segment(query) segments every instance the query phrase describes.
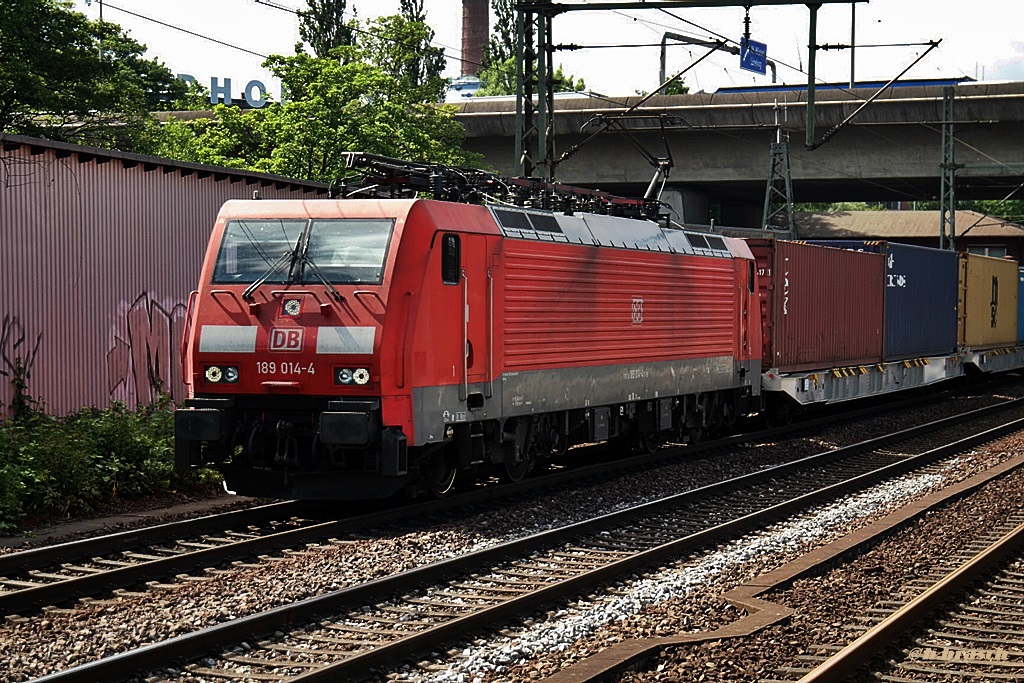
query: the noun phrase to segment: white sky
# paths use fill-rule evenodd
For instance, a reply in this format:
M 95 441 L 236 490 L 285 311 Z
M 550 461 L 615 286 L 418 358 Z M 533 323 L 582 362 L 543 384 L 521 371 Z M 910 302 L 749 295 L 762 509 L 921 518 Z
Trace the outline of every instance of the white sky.
M 174 72 L 190 74 L 209 87 L 211 77 L 230 78 L 235 96 L 249 80 L 258 79 L 268 86 L 275 100 L 279 97 L 279 85 L 261 65 L 263 58 L 127 14 L 124 10 L 261 54 L 291 54 L 299 36 L 296 16 L 249 0 L 175 0 L 171 3 L 138 0 L 103 0 L 103 19 L 118 23 Z M 1024 80 L 1024 34 L 1010 0 L 871 0 L 856 7 L 856 41 L 858 45 L 918 43 L 942 39 L 941 44 L 904 78 L 945 78 L 967 76 L 988 80 Z M 743 9 L 671 10 L 674 14 L 702 28 L 697 28 L 655 9 L 582 11 L 559 15 L 553 22 L 554 42 L 592 45 L 659 43 L 665 30 L 708 39 L 720 34 L 738 42 L 743 30 Z M 588 89 L 614 97 L 652 90 L 658 85 L 659 47 L 644 47 L 557 52 L 555 59 L 568 73 L 585 79 Z M 806 75 L 796 70 L 807 65 L 808 9 L 800 3 L 792 7 L 752 7 L 751 12 L 751 39 L 767 44 L 767 56 L 778 63 L 779 82 L 806 83 Z M 683 78 L 692 91 L 712 91 L 720 87 L 770 84 L 770 78 L 739 69 L 739 57 L 720 52 L 705 60 Z M 459 76 L 462 0 L 425 0 L 428 21 L 436 32 L 435 44 L 444 47 L 450 59 L 446 76 Z M 858 47 L 855 68 L 856 80 L 889 80 L 913 62 L 926 47 Z M 850 43 L 851 8 L 844 5 L 823 5 L 818 13 L 818 44 Z M 818 81 L 849 82 L 850 56 L 847 50 L 817 53 Z M 704 47 L 669 45 L 667 73 L 674 74 L 705 53 Z M 399 0 L 348 0 L 361 19 L 396 13 Z M 99 17 L 99 0 L 74 0 L 75 8 L 93 18 Z M 275 0 L 276 4 L 302 9 L 305 0 Z

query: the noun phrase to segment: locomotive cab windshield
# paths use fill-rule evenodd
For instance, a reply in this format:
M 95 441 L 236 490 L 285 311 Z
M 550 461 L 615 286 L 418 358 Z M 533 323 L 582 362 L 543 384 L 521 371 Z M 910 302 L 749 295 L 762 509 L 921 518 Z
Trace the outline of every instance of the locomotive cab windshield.
M 231 220 L 226 226 L 213 273 L 213 284 L 233 284 L 250 283 L 249 294 L 261 284 L 381 284 L 386 255 L 395 223 L 393 219 L 322 219 L 300 220 L 278 219 Z

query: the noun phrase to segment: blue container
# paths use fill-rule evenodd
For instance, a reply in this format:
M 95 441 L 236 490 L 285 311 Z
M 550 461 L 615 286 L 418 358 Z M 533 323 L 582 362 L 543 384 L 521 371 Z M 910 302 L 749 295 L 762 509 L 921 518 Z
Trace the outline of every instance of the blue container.
M 884 360 L 889 361 L 952 354 L 957 348 L 957 320 L 959 261 L 955 252 L 898 243 L 878 241 L 837 241 L 815 241 L 813 244 L 884 254 L 886 258 L 883 346 Z M 1024 274 L 1020 285 L 1024 289 Z
M 1018 316 L 1018 335 L 1017 333 L 1018 344 L 1024 344 L 1024 268 L 1019 268 L 1019 281 Z

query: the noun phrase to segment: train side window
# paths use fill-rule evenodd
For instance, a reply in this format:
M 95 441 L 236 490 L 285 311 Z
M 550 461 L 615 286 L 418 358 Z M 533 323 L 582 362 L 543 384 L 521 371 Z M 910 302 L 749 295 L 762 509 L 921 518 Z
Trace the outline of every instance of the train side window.
M 442 236 L 441 273 L 443 284 L 456 285 L 460 283 L 461 269 L 461 249 L 459 235 L 451 233 L 447 233 Z
M 754 286 L 755 278 L 755 261 L 749 261 L 748 264 L 749 268 L 748 277 L 748 291 L 752 294 L 755 290 Z

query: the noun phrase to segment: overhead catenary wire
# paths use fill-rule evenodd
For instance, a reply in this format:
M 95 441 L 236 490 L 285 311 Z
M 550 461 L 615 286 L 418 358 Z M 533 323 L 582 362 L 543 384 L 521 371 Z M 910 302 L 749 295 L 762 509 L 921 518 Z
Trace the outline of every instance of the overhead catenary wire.
M 225 47 L 266 59 L 267 55 L 178 26 L 113 5 L 105 1 L 104 4 L 109 8 L 140 19 Z M 727 37 L 697 23 L 676 15 L 665 9 L 658 10 L 682 24 L 698 29 L 706 35 L 712 35 L 726 42 L 735 43 Z M 689 30 L 632 16 L 622 12 L 613 12 L 622 16 L 651 27 L 670 28 L 674 30 Z M 585 92 L 580 95 L 628 108 L 628 102 L 591 92 Z M 860 179 L 865 183 L 877 186 L 913 199 L 921 198 L 914 194 L 903 192 L 894 187 L 865 179 Z M 265 0 L 253 0 L 258 4 L 299 15 L 299 10 Z M 430 44 L 443 48 L 446 59 L 459 59 L 460 57 L 452 54 L 455 48 L 432 40 Z M 998 164 L 999 160 L 957 138 L 956 144 L 964 146 Z M 842 87 L 834 88 L 854 98 L 865 100 L 865 96 Z M 802 74 L 806 73 L 803 69 L 780 61 L 780 65 Z M 586 46 L 590 48 L 633 47 L 629 44 L 617 45 Z M 884 47 L 917 46 L 917 42 L 895 45 L 888 45 Z M 1007 198 L 999 201 L 1006 201 L 1022 188 L 1018 187 L 1013 190 Z M 813 164 L 822 168 L 831 168 L 826 164 L 814 161 Z M 723 130 L 715 130 L 718 134 L 733 137 Z M 372 35 L 372 33 L 356 27 L 357 32 Z M 922 124 L 926 129 L 937 130 L 932 126 Z M 730 72 L 729 68 L 722 66 L 726 73 Z M 476 66 L 482 66 L 478 63 L 470 62 Z M 399 44 L 405 44 L 400 41 L 394 40 Z M 510 76 L 512 71 L 506 71 Z M 748 142 L 755 144 L 753 140 Z
M 431 45 L 441 48 L 446 59 L 461 61 L 475 67 L 485 67 L 484 63 L 464 59 L 454 47 L 435 41 L 430 41 Z M 296 9 L 267 0 L 252 0 L 256 3 L 275 9 L 298 15 L 302 15 L 302 10 Z M 371 31 L 367 31 L 356 26 L 351 26 L 353 32 L 371 36 L 380 39 L 389 41 L 404 47 L 416 47 L 401 41 L 380 36 Z M 616 104 L 622 104 L 618 101 L 593 92 L 585 92 L 583 96 Z M 515 77 L 517 72 L 496 67 L 492 64 L 491 66 L 504 75 Z
M 112 5 L 108 1 L 103 5 L 109 9 L 113 9 L 146 21 L 148 21 L 201 39 L 249 54 L 267 59 L 268 55 L 257 52 L 223 41 L 168 23 Z
M 877 93 L 871 97 L 867 97 L 850 89 L 832 85 L 820 79 L 816 79 L 819 84 L 827 85 L 854 98 L 863 100 L 864 104 L 842 124 L 829 131 L 826 136 L 817 146 L 824 143 L 843 125 L 848 124 L 851 118 L 879 94 Z M 867 45 L 863 47 L 911 47 L 928 46 L 928 49 L 898 76 L 889 82 L 894 82 L 900 78 L 941 42 L 941 41 L 915 42 L 871 45 Z M 701 25 L 677 15 L 666 9 L 659 8 L 660 12 L 682 23 L 717 37 L 726 42 L 736 43 L 729 38 Z M 967 147 L 998 164 L 1001 163 L 989 155 L 958 139 L 954 143 Z M 904 194 L 894 187 L 861 178 L 862 181 L 899 194 Z M 676 28 L 645 20 L 622 13 L 619 13 L 636 21 L 650 25 L 666 28 Z M 777 60 L 780 65 L 806 75 L 802 66 L 795 67 L 782 61 Z M 1018 187 L 999 203 L 1006 201 L 1022 188 Z M 936 127 L 925 124 L 920 124 L 928 129 L 934 131 Z M 815 46 L 821 48 L 834 49 L 841 46 Z M 826 164 L 814 163 L 823 168 L 828 168 Z M 725 72 L 731 75 L 729 69 L 725 68 Z M 719 129 L 718 134 L 727 134 Z M 908 197 L 916 196 L 907 194 Z

